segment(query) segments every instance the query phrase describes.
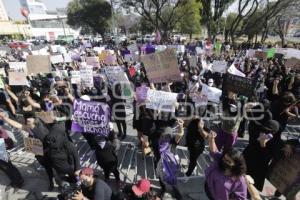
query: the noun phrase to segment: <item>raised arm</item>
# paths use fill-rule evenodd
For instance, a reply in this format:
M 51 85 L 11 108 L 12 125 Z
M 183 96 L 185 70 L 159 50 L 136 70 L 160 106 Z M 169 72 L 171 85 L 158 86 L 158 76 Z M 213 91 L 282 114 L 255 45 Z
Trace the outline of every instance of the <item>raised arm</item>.
M 18 129 L 23 129 L 23 125 L 7 117 L 6 117 L 5 113 L 1 112 L 0 113 L 0 118 L 5 122 Z
M 214 132 L 212 130 L 208 137 L 209 147 L 210 153 L 214 154 L 218 152 L 219 151 L 217 147 L 215 142 L 215 138 L 217 134 Z

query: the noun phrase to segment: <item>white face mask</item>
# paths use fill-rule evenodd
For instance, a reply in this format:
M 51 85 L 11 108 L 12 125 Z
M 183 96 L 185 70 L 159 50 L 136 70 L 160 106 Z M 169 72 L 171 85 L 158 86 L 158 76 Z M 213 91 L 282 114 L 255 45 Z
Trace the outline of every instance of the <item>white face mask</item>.
M 213 82 L 210 82 L 209 81 L 208 86 L 212 87 L 210 86 L 213 86 Z

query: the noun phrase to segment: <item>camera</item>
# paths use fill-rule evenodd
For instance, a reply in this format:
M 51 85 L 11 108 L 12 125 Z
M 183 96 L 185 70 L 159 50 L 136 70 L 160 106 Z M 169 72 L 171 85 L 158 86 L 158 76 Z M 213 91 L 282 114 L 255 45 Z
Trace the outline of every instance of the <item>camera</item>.
M 60 194 L 56 197 L 60 200 L 71 200 L 76 194 L 77 193 L 81 191 L 81 185 L 76 184 L 70 185 L 71 184 L 66 184 L 64 185 L 63 185 L 61 190 L 61 194 Z

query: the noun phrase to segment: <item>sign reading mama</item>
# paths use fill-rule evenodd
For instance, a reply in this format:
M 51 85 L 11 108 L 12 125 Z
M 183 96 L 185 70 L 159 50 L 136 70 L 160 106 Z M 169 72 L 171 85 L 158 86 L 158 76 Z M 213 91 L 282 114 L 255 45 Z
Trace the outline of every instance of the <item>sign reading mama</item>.
M 109 129 L 108 124 L 110 121 L 110 109 L 108 105 L 104 103 L 99 102 L 87 101 L 81 99 L 77 99 L 74 101 L 73 108 L 73 116 L 72 131 L 76 132 L 87 133 L 91 133 L 103 136 L 108 136 L 109 132 Z

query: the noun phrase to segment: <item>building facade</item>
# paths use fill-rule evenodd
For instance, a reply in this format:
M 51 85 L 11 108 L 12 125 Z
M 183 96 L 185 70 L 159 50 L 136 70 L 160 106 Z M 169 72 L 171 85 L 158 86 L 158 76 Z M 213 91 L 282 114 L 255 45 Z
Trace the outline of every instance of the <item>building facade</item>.
M 41 0 L 20 0 L 21 6 L 29 11 L 28 20 L 29 24 L 31 28 L 31 33 L 33 37 L 46 37 L 48 41 L 56 40 L 58 36 L 63 35 L 67 36 L 68 35 L 72 35 L 76 37 L 79 35 L 79 30 L 74 30 L 66 23 L 67 21 L 66 9 L 58 9 L 55 11 L 49 11 L 45 5 Z
M 8 17 L 5 7 L 3 3 L 3 0 L 0 0 L 0 21 L 8 21 L 9 20 Z

